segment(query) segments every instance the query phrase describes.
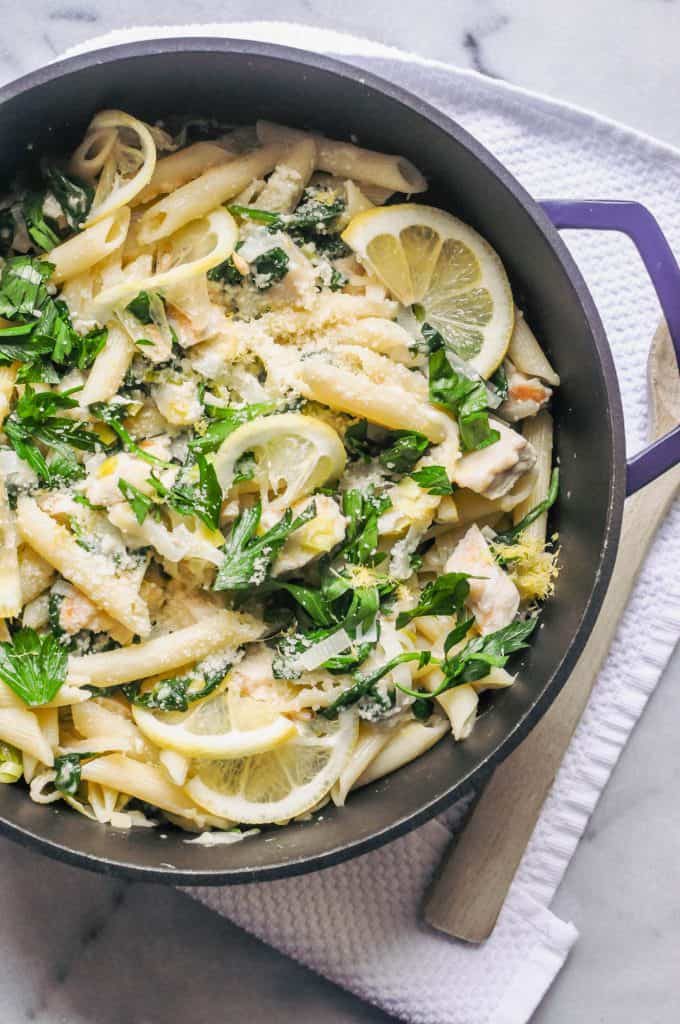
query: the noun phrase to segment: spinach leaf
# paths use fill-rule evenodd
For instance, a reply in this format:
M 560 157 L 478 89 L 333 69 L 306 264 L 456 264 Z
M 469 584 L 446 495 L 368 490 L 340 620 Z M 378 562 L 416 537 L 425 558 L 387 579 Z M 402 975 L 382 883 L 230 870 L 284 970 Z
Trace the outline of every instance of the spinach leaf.
M 428 449 L 430 445 L 428 438 L 418 432 L 402 431 L 398 431 L 391 433 L 395 440 L 379 456 L 380 463 L 391 472 L 402 474 L 409 473 Z
M 132 703 L 150 710 L 169 711 L 187 711 L 191 704 L 208 696 L 215 691 L 231 668 L 231 653 L 218 660 L 214 655 L 196 665 L 190 674 L 184 677 L 161 679 L 150 690 L 140 693 L 140 684 L 136 683 L 122 687 L 124 693 Z
M 430 494 L 443 496 L 452 494 L 455 488 L 449 480 L 445 469 L 441 466 L 428 466 L 411 472 L 410 476 L 419 486 Z
M 381 514 L 391 506 L 390 498 L 375 496 L 371 491 L 363 496 L 359 490 L 353 489 L 343 493 L 342 502 L 343 513 L 349 520 L 346 531 L 346 540 L 341 550 L 350 563 L 371 566 L 376 566 L 386 558 L 386 552 L 378 552 L 378 520 Z
M 0 642 L 0 679 L 30 707 L 40 707 L 53 699 L 65 681 L 68 654 L 65 647 L 50 633 L 40 636 L 34 629 L 23 628 L 15 632 L 10 642 Z
M 207 275 L 208 279 L 215 282 L 221 282 L 230 285 L 239 285 L 243 282 L 244 278 L 236 266 L 231 255 L 221 263 L 210 270 Z
M 82 761 L 94 757 L 93 753 L 70 753 L 56 757 L 54 762 L 55 776 L 54 784 L 56 789 L 67 795 L 76 796 L 81 782 Z
M 167 495 L 167 501 L 170 506 L 181 515 L 198 517 L 211 529 L 215 530 L 219 529 L 219 519 L 222 501 L 222 493 L 213 464 L 207 462 L 204 455 L 197 453 L 195 457 L 199 472 L 199 481 L 195 484 L 191 484 L 180 482 L 174 484 Z
M 511 544 L 518 538 L 525 529 L 545 512 L 549 510 L 557 499 L 559 491 L 559 470 L 556 466 L 552 471 L 549 489 L 546 498 L 535 506 L 513 528 L 495 535 L 494 544 Z
M 286 252 L 280 247 L 275 247 L 255 257 L 256 258 L 250 263 L 253 282 L 258 290 L 267 290 L 285 277 L 289 269 L 289 258 Z
M 213 590 L 242 590 L 260 586 L 270 574 L 272 565 L 289 535 L 316 516 L 316 507 L 313 501 L 293 520 L 292 509 L 287 509 L 281 520 L 260 536 L 255 536 L 261 517 L 261 504 L 259 500 L 256 504 L 245 510 L 236 521 L 226 541 L 224 550 L 225 558 L 218 571 Z
M 71 229 L 78 231 L 86 219 L 92 204 L 94 193 L 93 188 L 75 177 L 70 177 L 65 174 L 55 165 L 44 163 L 42 169 L 43 176 L 48 187 L 61 208 L 67 223 Z
M 404 662 L 417 661 L 420 668 L 425 665 L 432 659 L 429 651 L 414 651 L 403 653 L 394 657 L 382 666 L 368 674 L 354 673 L 353 682 L 329 707 L 320 710 L 319 714 L 330 719 L 335 718 L 340 710 L 356 703 L 367 696 L 378 697 L 375 690 L 376 684 L 396 667 Z
M 448 409 L 457 417 L 460 435 L 461 447 L 464 452 L 476 450 L 487 447 L 500 439 L 500 432 L 490 427 L 488 415 L 488 397 L 485 384 L 482 380 L 473 380 L 464 376 L 453 369 L 442 347 L 429 355 L 429 389 L 430 401 L 443 406 Z
M 153 318 L 151 314 L 151 297 L 147 291 L 140 291 L 137 296 L 130 301 L 125 309 L 130 312 L 138 321 L 144 325 L 149 325 L 153 323 Z
M 24 200 L 22 209 L 27 230 L 31 239 L 40 250 L 47 251 L 59 245 L 62 240 L 45 216 L 43 210 L 45 195 L 41 193 L 30 193 Z
M 397 617 L 396 624 L 397 629 L 401 629 L 416 617 L 427 615 L 462 615 L 465 601 L 469 594 L 469 576 L 465 573 L 445 573 L 426 585 L 421 594 L 418 603 L 410 610 L 400 612 Z

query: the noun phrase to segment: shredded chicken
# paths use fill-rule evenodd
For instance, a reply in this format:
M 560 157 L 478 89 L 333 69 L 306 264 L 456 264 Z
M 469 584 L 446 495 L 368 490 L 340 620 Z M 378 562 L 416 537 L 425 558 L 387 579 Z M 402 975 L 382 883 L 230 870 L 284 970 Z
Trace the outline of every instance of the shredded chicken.
M 512 362 L 506 359 L 505 366 L 508 383 L 508 396 L 498 410 L 500 415 L 512 422 L 535 416 L 548 402 L 552 394 L 552 389 L 548 387 L 538 378 L 528 376 L 517 369 Z
M 494 420 L 491 425 L 500 432 L 500 439 L 487 447 L 464 455 L 454 467 L 453 480 L 461 487 L 467 488 L 490 499 L 495 499 L 507 494 L 522 475 L 532 469 L 536 461 L 536 453 L 531 444 L 520 434 L 499 421 Z
M 464 572 L 473 577 L 469 581 L 470 590 L 467 604 L 483 634 L 494 632 L 510 624 L 514 619 L 519 609 L 520 597 L 517 588 L 496 562 L 483 535 L 477 526 L 473 524 L 456 547 L 445 565 L 445 572 Z

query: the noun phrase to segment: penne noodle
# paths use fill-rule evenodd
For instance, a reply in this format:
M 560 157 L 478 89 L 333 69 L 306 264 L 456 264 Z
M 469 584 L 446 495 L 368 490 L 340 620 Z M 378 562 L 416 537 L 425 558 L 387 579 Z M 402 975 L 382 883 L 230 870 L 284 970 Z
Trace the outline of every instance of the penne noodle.
M 22 545 L 19 549 L 18 556 L 20 580 L 23 602 L 29 602 L 46 590 L 53 580 L 55 575 L 53 567 L 28 545 Z
M 218 143 L 202 141 L 188 146 L 158 160 L 149 184 L 132 200 L 135 205 L 148 203 L 160 195 L 168 194 L 198 177 L 209 169 L 230 162 L 235 156 Z
M 32 498 L 21 496 L 18 503 L 18 518 L 21 537 L 70 582 L 87 596 L 91 601 L 133 632 L 143 636 L 151 630 L 148 611 L 144 602 L 130 580 L 117 570 L 113 561 L 102 554 L 91 552 L 80 547 L 70 532 L 41 510 Z
M 349 793 L 366 770 L 395 735 L 394 730 L 365 722 L 361 722 L 360 726 L 359 737 L 348 762 L 342 771 L 338 780 L 331 790 L 331 798 L 335 806 L 343 806 Z
M 169 241 L 166 253 L 167 268 L 153 273 L 145 278 L 128 278 L 102 291 L 96 297 L 94 307 L 100 319 L 107 319 L 115 308 L 124 306 L 140 292 L 156 292 L 171 288 L 193 277 L 205 273 L 225 260 L 232 252 L 238 238 L 238 231 L 233 217 L 224 209 L 215 209 L 203 218 L 186 226 Z
M 50 251 L 47 257 L 55 266 L 51 279 L 52 283 L 59 284 L 87 272 L 92 266 L 105 259 L 122 246 L 126 237 L 130 221 L 130 212 L 127 207 L 123 207 L 107 217 L 64 242 Z
M 388 742 L 377 754 L 353 785 L 351 789 L 357 789 L 376 781 L 406 765 L 419 757 L 437 743 L 448 732 L 448 723 L 444 717 L 433 716 L 428 723 L 412 721 L 406 723 L 392 733 Z
M 560 378 L 551 365 L 544 353 L 520 310 L 516 308 L 514 326 L 507 353 L 508 357 L 520 371 L 530 377 L 537 377 L 552 386 L 559 386 Z
M 141 800 L 168 812 L 194 819 L 203 816 L 197 810 L 195 805 L 182 790 L 168 779 L 162 769 L 146 763 L 132 759 L 121 753 L 115 753 L 108 756 L 96 758 L 83 764 L 81 774 L 84 781 L 97 783 Z
M 152 206 L 142 215 L 138 235 L 140 243 L 144 245 L 152 244 L 176 232 L 190 222 L 209 214 L 222 204 L 235 197 L 252 179 L 270 173 L 286 151 L 280 144 L 274 143 L 235 159 L 223 166 L 214 167 Z
M 409 194 L 423 192 L 427 189 L 427 181 L 414 165 L 404 157 L 364 149 L 355 145 L 314 135 L 317 148 L 316 169 L 333 175 Z M 257 136 L 263 144 L 289 141 L 308 134 L 265 121 L 257 121 Z
M 218 650 L 250 642 L 260 637 L 263 627 L 257 620 L 247 614 L 219 610 L 202 618 L 199 622 L 165 635 L 155 637 L 143 643 L 120 648 L 114 651 L 92 654 L 81 657 L 71 656 L 69 660 L 68 681 L 73 684 L 101 686 L 116 685 L 164 673 L 197 661 Z
M 314 169 L 316 158 L 316 145 L 312 138 L 302 138 L 291 145 L 282 162 L 276 166 L 272 174 L 257 198 L 257 206 L 261 209 L 278 212 L 291 212 L 298 203 Z
M 51 768 L 54 762 L 53 752 L 45 736 L 35 713 L 26 709 L 24 704 L 23 708 L 8 707 L 0 708 L 0 740 L 10 744 L 25 753 Z
M 532 487 L 527 497 L 513 508 L 513 520 L 516 524 L 534 507 L 547 497 L 552 469 L 553 443 L 553 421 L 549 412 L 543 410 L 533 417 L 524 421 L 523 428 L 523 435 L 534 447 L 537 457 Z M 544 512 L 526 528 L 523 535 L 526 540 L 538 540 L 541 544 L 545 543 L 547 533 L 548 513 Z
M 106 402 L 116 394 L 123 382 L 126 373 L 136 351 L 135 345 L 128 333 L 113 321 L 108 324 L 108 331 L 106 343 L 95 359 L 79 398 L 82 406 L 86 406 L 96 402 Z

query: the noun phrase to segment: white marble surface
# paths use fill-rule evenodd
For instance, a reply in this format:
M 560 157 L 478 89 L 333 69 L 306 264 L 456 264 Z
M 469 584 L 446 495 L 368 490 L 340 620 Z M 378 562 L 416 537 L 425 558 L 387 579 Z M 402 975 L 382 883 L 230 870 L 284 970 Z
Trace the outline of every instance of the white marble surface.
M 252 1021 L 376 1022 L 387 1018 L 258 943 L 208 911 L 173 891 L 112 881 L 54 864 L 0 839 L 0 1014 L 10 1024 L 153 1024 L 189 1020 L 199 1024 L 237 1020 L 248 1014 Z M 212 0 L 157 5 L 144 0 L 39 0 L 22 5 L 1 2 L 0 82 L 26 72 L 87 37 L 127 25 L 281 17 L 369 35 L 383 42 L 479 70 L 583 105 L 680 146 L 677 46 L 680 39 L 680 0 L 489 0 L 433 0 L 415 16 L 410 6 L 383 0 L 344 5 L 306 0 L 251 0 L 248 6 Z M 680 724 L 680 656 L 677 651 L 602 798 L 553 906 L 558 915 L 575 921 L 582 936 L 563 972 L 535 1016 L 535 1024 L 676 1024 L 680 1014 L 680 815 L 676 786 Z

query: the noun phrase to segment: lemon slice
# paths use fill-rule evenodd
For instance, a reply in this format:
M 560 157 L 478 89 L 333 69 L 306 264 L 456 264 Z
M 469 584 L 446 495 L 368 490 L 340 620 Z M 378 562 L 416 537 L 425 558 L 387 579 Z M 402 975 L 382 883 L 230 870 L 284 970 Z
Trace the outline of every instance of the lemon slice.
M 298 724 L 298 734 L 287 742 L 269 752 L 237 760 L 199 762 L 198 771 L 184 789 L 200 807 L 240 823 L 249 824 L 283 823 L 313 808 L 330 790 L 350 758 L 358 735 L 357 717 L 353 712 L 343 712 L 333 721 L 317 718 Z
M 331 480 L 341 477 L 346 463 L 346 453 L 340 437 L 330 425 L 314 417 L 297 413 L 284 413 L 269 416 L 242 425 L 227 437 L 215 455 L 214 466 L 221 487 L 228 492 L 239 472 L 244 472 L 240 460 L 249 455 L 247 489 L 259 490 L 263 499 L 271 498 L 270 504 L 274 508 L 286 508 Z
M 185 712 L 160 712 L 133 705 L 132 712 L 136 723 L 142 733 L 158 747 L 191 757 L 230 758 L 242 758 L 268 751 L 287 740 L 296 733 L 295 726 L 288 718 L 269 708 L 262 702 L 240 694 L 235 690 L 228 690 L 207 698 Z
M 418 303 L 424 308 L 426 321 L 440 332 L 452 349 L 486 378 L 500 365 L 508 347 L 514 323 L 513 299 L 507 275 L 497 254 L 475 230 L 445 211 L 419 204 L 402 204 L 367 210 L 354 217 L 342 235 L 343 239 L 401 303 L 407 306 Z

